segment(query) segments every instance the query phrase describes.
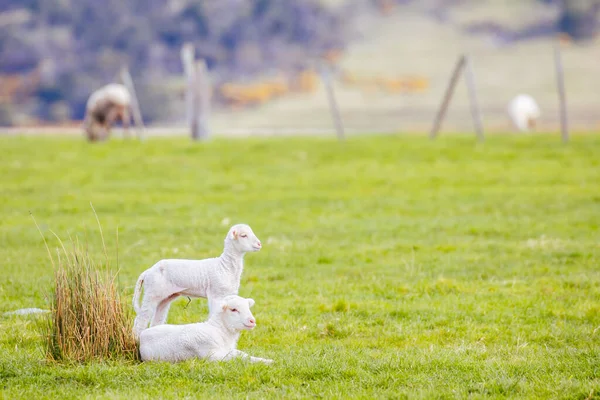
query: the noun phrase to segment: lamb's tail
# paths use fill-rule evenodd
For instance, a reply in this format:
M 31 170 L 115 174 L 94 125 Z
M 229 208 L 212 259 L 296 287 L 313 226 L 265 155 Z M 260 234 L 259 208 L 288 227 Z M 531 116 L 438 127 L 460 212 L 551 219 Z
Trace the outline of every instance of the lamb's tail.
M 137 315 L 138 314 L 139 314 L 141 307 L 139 303 L 139 299 L 144 281 L 144 279 L 146 272 L 143 272 L 138 279 L 136 283 L 136 284 L 133 297 L 133 307 Z

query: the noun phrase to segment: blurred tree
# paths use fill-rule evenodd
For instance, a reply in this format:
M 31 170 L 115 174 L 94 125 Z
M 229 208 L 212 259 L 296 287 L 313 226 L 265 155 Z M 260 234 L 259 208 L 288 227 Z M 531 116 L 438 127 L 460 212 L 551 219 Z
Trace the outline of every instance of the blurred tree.
M 596 0 L 560 0 L 559 5 L 561 10 L 557 24 L 558 31 L 566 34 L 575 40 L 589 39 L 595 36 L 598 30 L 598 19 L 597 15 L 600 8 L 600 2 Z
M 136 80 L 154 83 L 160 74 L 182 74 L 179 53 L 182 44 L 189 41 L 197 48 L 197 56 L 205 58 L 216 79 L 222 81 L 248 77 L 279 68 L 301 70 L 315 58 L 331 50 L 343 47 L 347 39 L 345 31 L 348 24 L 334 8 L 324 7 L 319 0 L 104 0 L 0 0 L 0 74 L 24 73 L 40 70 L 43 78 L 34 91 L 38 116 L 51 119 L 65 116 L 64 105 L 69 104 L 72 108 L 71 115 L 81 119 L 87 97 L 94 89 L 114 79 L 121 65 L 128 64 Z M 147 91 L 149 103 L 160 104 L 164 96 L 160 91 L 160 81 Z M 146 116 L 150 120 L 160 113 Z M 364 4 L 371 0 L 355 0 Z M 52 68 L 42 68 L 44 62 Z

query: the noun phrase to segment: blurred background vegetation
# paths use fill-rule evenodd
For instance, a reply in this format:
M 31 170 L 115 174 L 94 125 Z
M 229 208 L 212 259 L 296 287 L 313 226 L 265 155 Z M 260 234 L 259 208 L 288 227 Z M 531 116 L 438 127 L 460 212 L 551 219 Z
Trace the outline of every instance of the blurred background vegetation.
M 179 0 L 0 0 L 0 126 L 39 123 L 46 121 L 63 122 L 82 119 L 89 93 L 102 85 L 115 80 L 122 65 L 128 65 L 136 82 L 143 82 L 138 88 L 145 118 L 150 121 L 168 119 L 167 98 L 174 96 L 183 97 L 184 87 L 180 57 L 181 46 L 188 41 L 195 44 L 198 57 L 205 58 L 217 89 L 229 82 L 244 82 L 267 76 L 282 80 L 288 86 L 290 77 L 306 87 L 309 72 L 322 60 L 333 62 L 354 41 L 360 40 L 365 22 L 385 18 L 392 8 L 408 6 L 418 0 Z M 576 41 L 584 42 L 596 35 L 600 0 L 496 0 L 500 2 L 537 3 L 556 11 L 549 20 L 545 13 L 521 29 L 509 29 L 493 21 L 480 21 L 464 27 L 473 35 L 489 34 L 504 42 L 561 32 Z M 443 23 L 451 9 L 470 0 L 433 0 L 424 2 L 429 17 Z M 230 105 L 226 87 L 217 91 L 214 100 L 217 107 Z

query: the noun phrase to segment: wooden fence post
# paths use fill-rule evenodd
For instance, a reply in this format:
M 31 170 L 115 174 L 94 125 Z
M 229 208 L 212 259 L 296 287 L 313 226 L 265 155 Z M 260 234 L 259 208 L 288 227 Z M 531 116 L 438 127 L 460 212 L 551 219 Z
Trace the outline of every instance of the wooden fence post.
M 569 134 L 568 121 L 566 97 L 565 90 L 564 77 L 564 73 L 561 54 L 560 49 L 560 43 L 554 43 L 554 57 L 556 74 L 557 86 L 559 98 L 560 117 L 561 125 L 561 131 L 562 141 L 566 144 L 569 140 Z
M 479 141 L 484 141 L 484 137 L 483 124 L 481 110 L 478 100 L 476 90 L 475 77 L 472 65 L 472 57 L 467 57 L 465 72 L 465 76 L 470 100 L 472 119 L 473 119 L 474 127 Z
M 193 44 L 189 43 L 185 43 L 182 47 L 181 52 L 181 59 L 186 80 L 186 91 L 185 95 L 186 109 L 186 120 L 189 126 L 191 127 L 193 123 L 193 119 L 194 99 L 192 87 L 194 86 L 194 77 L 195 75 L 194 68 L 195 50 Z
M 209 138 L 210 134 L 208 125 L 210 110 L 210 102 L 211 96 L 210 79 L 208 73 L 206 62 L 203 60 L 199 60 L 195 62 L 194 97 L 194 110 L 192 128 L 192 136 L 193 140 L 204 140 Z
M 337 103 L 333 86 L 330 67 L 322 66 L 320 73 L 324 86 L 326 90 L 331 113 L 333 118 L 338 139 L 342 142 L 345 138 L 345 134 L 343 124 L 340 113 L 339 108 Z
M 464 67 L 466 62 L 466 55 L 461 55 L 458 60 L 456 64 L 448 85 L 445 92 L 443 99 L 434 121 L 434 125 L 430 133 L 430 138 L 433 139 L 437 136 L 445 115 L 456 86 L 460 73 Z
M 208 124 L 210 109 L 211 90 L 209 77 L 206 64 L 204 60 L 195 61 L 195 52 L 192 43 L 185 43 L 181 50 L 181 57 L 184 71 L 187 80 L 186 101 L 186 110 L 188 123 L 190 127 L 191 135 L 192 140 L 204 140 L 210 137 Z
M 132 103 L 131 105 L 134 122 L 136 126 L 136 130 L 139 140 L 143 140 L 145 135 L 145 127 L 143 121 L 138 99 L 132 79 L 129 70 L 126 66 L 123 66 L 121 70 L 121 79 L 127 88 L 131 95 L 131 99 Z

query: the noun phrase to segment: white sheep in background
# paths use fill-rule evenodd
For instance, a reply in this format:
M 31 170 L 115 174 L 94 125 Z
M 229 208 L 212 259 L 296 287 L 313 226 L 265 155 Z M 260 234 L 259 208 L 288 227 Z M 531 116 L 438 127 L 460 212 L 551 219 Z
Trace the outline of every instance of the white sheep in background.
M 118 84 L 109 84 L 92 93 L 88 100 L 86 107 L 86 113 L 84 121 L 84 130 L 89 141 L 103 140 L 109 137 L 112 125 L 118 120 L 122 121 L 125 135 L 129 137 L 130 115 L 130 110 L 132 102 L 131 96 L 128 90 L 124 85 Z
M 254 299 L 246 299 L 233 294 L 225 297 L 219 304 L 219 306 L 206 322 L 182 325 L 161 325 L 149 328 L 143 331 L 140 336 L 140 353 L 142 361 L 158 361 L 177 362 L 194 358 L 205 358 L 211 361 L 226 361 L 236 358 L 242 358 L 254 362 L 272 363 L 273 360 L 250 356 L 243 352 L 235 349 L 242 330 L 251 330 L 257 325 L 250 309 L 254 304 Z
M 527 132 L 536 127 L 537 121 L 541 114 L 540 108 L 534 98 L 525 94 L 520 94 L 510 101 L 508 108 L 508 113 L 511 120 L 517 129 L 522 132 Z
M 243 259 L 246 252 L 255 252 L 260 250 L 262 246 L 260 241 L 249 226 L 244 224 L 237 224 L 230 228 L 225 239 L 223 252 L 219 257 L 201 260 L 171 259 L 161 260 L 141 274 L 136 284 L 133 300 L 133 305 L 137 315 L 135 319 L 133 331 L 135 336 L 139 337 L 140 332 L 147 328 L 148 323 L 151 322 L 150 326 L 165 324 L 171 302 L 180 296 L 199 297 L 207 298 L 209 302 L 209 310 L 211 314 L 215 307 L 214 303 L 228 295 L 238 294 L 243 267 Z M 143 285 L 144 293 L 141 306 L 139 306 L 139 297 Z

